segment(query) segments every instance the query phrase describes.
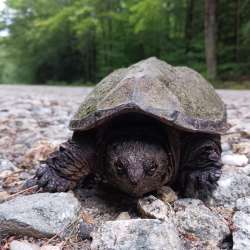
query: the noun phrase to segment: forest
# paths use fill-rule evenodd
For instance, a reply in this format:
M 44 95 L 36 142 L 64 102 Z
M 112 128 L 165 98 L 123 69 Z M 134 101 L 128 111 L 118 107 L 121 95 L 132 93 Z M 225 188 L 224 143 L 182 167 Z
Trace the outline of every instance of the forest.
M 195 69 L 211 80 L 228 81 L 250 81 L 250 0 L 101 0 L 5 0 L 6 7 L 2 10 L 0 18 L 0 29 L 8 34 L 0 35 L 0 83 L 19 83 L 44 84 L 63 83 L 68 84 L 79 83 L 84 84 L 95 83 L 116 68 L 125 67 L 135 62 L 151 56 L 155 56 L 173 65 L 186 65 Z

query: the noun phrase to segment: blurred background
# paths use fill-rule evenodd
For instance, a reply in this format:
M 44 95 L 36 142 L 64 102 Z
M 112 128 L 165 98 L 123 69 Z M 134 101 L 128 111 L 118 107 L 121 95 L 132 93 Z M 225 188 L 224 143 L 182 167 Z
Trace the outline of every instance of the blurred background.
M 125 67 L 144 58 L 155 56 L 174 65 L 187 65 L 197 70 L 212 81 L 216 87 L 225 88 L 250 88 L 250 0 L 98 0 L 0 0 L 0 83 L 58 84 L 87 85 L 96 83 L 102 78 L 116 68 Z

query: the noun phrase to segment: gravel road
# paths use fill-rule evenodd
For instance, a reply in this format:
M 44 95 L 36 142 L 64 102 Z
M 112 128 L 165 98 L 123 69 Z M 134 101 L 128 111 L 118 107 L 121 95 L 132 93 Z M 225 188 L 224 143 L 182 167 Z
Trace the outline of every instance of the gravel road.
M 72 133 L 68 128 L 69 121 L 79 105 L 92 88 L 88 87 L 67 87 L 7 85 L 0 85 L 0 204 L 1 202 L 1 195 L 9 195 L 17 192 L 24 181 L 33 175 L 39 163 L 62 142 L 68 138 Z M 246 196 L 250 196 L 250 167 L 249 163 L 250 157 L 250 91 L 222 90 L 217 90 L 227 106 L 228 121 L 231 127 L 227 133 L 222 138 L 223 159 L 225 175 L 219 185 L 215 199 L 218 209 L 221 203 L 224 206 L 227 202 L 233 209 L 236 200 Z M 119 198 L 117 203 L 113 202 L 114 196 L 111 195 L 112 201 L 104 202 L 108 197 L 102 197 L 100 200 L 100 194 L 96 195 L 96 190 L 85 191 L 85 196 L 81 194 L 83 211 L 90 215 L 97 222 L 114 219 L 123 209 L 128 209 L 131 216 L 137 217 L 134 206 L 127 205 L 127 200 L 123 205 Z M 235 246 L 242 244 L 249 244 L 243 241 L 250 239 L 250 232 L 249 235 L 242 237 L 237 235 L 233 235 L 233 239 Z M 231 210 L 227 219 L 226 206 L 220 211 L 223 211 L 222 216 L 228 221 L 228 227 L 230 227 L 233 214 Z M 225 243 L 229 248 L 222 249 L 230 249 L 231 241 Z M 196 222 L 195 227 L 203 222 Z M 191 248 L 194 249 L 211 249 L 209 248 Z M 246 223 L 242 227 L 244 232 L 244 226 L 249 227 Z M 197 240 L 198 244 L 204 244 Z M 213 239 L 212 230 L 211 229 L 211 236 Z M 243 249 L 239 247 L 233 249 Z M 238 225 L 236 220 L 235 225 Z
M 18 165 L 25 164 L 24 159 L 30 149 L 36 146 L 41 142 L 56 143 L 60 142 L 67 138 L 71 133 L 67 127 L 70 119 L 76 110 L 79 104 L 92 89 L 89 87 L 72 87 L 42 86 L 0 85 L 0 131 L 1 135 L 0 140 L 0 157 L 7 158 Z M 245 131 L 248 132 L 250 129 L 250 91 L 222 90 L 217 91 L 227 105 L 229 123 L 233 126 L 229 132 Z

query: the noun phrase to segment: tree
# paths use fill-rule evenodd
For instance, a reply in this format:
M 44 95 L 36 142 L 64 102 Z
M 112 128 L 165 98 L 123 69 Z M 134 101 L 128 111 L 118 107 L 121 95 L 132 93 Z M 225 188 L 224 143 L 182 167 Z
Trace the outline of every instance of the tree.
M 10 35 L 0 40 L 0 82 L 28 82 L 35 83 L 62 82 L 97 82 L 116 68 L 125 67 L 135 62 L 151 56 L 155 56 L 174 65 L 187 65 L 212 78 L 229 79 L 241 79 L 249 75 L 250 61 L 250 19 L 249 14 L 250 0 L 219 0 L 206 0 L 202 1 L 188 0 L 173 1 L 169 0 L 52 0 L 5 0 L 9 10 L 0 14 L 0 31 L 7 28 Z
M 205 47 L 207 70 L 209 78 L 214 79 L 216 78 L 217 74 L 217 68 L 216 47 L 216 33 L 217 29 L 216 16 L 216 0 L 205 0 Z
M 187 0 L 186 22 L 185 27 L 185 31 L 186 49 L 186 53 L 188 53 L 189 52 L 191 43 L 193 38 L 194 28 L 193 22 L 194 14 L 194 0 Z

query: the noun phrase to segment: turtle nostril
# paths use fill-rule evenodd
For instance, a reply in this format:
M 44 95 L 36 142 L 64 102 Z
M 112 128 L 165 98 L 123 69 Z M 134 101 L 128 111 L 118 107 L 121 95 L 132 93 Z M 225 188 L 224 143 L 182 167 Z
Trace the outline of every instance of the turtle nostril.
M 136 186 L 138 183 L 140 181 L 136 178 L 129 178 L 130 183 L 134 186 Z
M 130 180 L 131 184 L 134 186 L 136 186 L 138 182 L 139 181 L 134 180 Z
M 134 186 L 138 185 L 138 184 L 143 177 L 143 171 L 138 171 L 138 168 L 136 172 L 134 169 L 131 169 L 131 172 L 130 169 L 128 170 L 128 174 L 127 176 L 130 183 L 131 184 Z

